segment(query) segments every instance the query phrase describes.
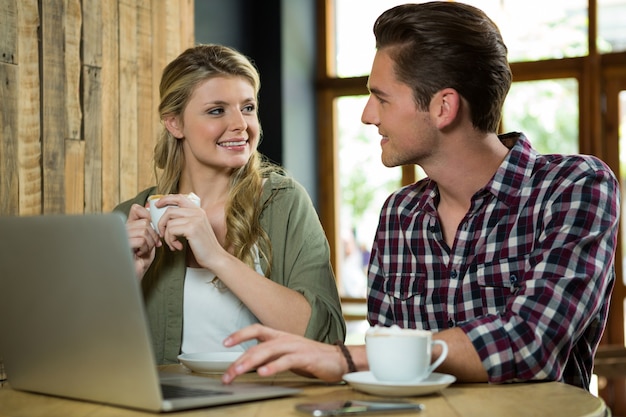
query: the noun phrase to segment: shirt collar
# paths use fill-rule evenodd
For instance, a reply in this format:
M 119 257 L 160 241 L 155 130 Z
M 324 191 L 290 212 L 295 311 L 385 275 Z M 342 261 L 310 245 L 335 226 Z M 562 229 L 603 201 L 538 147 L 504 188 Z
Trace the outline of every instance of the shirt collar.
M 510 149 L 506 157 L 492 178 L 482 190 L 492 193 L 497 198 L 509 206 L 518 204 L 521 197 L 521 192 L 523 184 L 527 182 L 532 173 L 537 155 L 537 152 L 532 148 L 530 143 L 523 133 L 515 132 L 499 135 L 501 142 Z
M 537 155 L 537 152 L 532 148 L 530 143 L 524 134 L 519 132 L 512 132 L 500 135 L 499 136 L 500 141 L 511 150 L 507 155 L 490 181 L 474 195 L 474 198 L 479 198 L 487 193 L 491 194 L 508 206 L 519 204 L 521 189 L 523 185 L 531 175 Z M 423 192 L 420 198 L 420 206 L 425 207 L 427 211 L 436 211 L 437 202 L 439 197 L 437 185 L 434 181 L 426 178 L 427 182 L 424 187 Z

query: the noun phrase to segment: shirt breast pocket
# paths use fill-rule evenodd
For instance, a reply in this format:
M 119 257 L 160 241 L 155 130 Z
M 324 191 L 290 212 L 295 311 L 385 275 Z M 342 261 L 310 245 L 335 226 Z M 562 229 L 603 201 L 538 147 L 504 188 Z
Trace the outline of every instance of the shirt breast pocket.
M 476 273 L 475 282 L 480 292 L 483 304 L 487 311 L 485 313 L 492 314 L 496 314 L 504 312 L 509 299 L 513 297 L 519 290 L 523 283 L 522 278 L 525 270 L 526 258 L 518 258 L 516 259 L 501 259 L 493 262 L 478 266 Z M 471 282 L 469 286 L 474 286 Z
M 421 309 L 423 305 L 423 300 L 425 296 L 426 278 L 426 274 L 406 273 L 400 273 L 396 274 L 391 274 L 387 276 L 385 284 L 385 292 L 389 297 L 390 307 L 393 312 L 395 322 L 403 327 L 414 327 L 416 318 L 421 315 Z

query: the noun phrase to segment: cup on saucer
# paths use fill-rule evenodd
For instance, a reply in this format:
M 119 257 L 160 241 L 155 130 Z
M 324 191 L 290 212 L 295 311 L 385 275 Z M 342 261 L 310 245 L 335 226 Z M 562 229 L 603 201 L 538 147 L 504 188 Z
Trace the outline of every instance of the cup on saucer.
M 443 340 L 432 340 L 432 332 L 418 329 L 403 329 L 396 325 L 389 327 L 372 327 L 367 330 L 365 338 L 366 352 L 370 370 L 373 376 L 381 382 L 418 382 L 428 378 L 433 371 L 445 360 L 448 352 L 448 345 Z M 431 364 L 431 357 L 432 347 L 437 344 L 441 346 L 442 352 L 435 362 Z

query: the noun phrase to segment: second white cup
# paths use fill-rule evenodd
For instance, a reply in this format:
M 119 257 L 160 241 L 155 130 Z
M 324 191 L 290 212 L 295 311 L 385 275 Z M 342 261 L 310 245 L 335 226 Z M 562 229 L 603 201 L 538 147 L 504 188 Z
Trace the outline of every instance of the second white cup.
M 391 327 L 372 327 L 365 334 L 366 352 L 370 370 L 375 378 L 382 382 L 418 382 L 428 378 L 433 371 L 445 360 L 448 352 L 448 345 L 442 340 L 432 340 L 432 332 L 418 329 L 402 329 L 395 325 Z M 432 348 L 436 343 L 442 347 L 442 352 L 435 362 L 431 363 Z

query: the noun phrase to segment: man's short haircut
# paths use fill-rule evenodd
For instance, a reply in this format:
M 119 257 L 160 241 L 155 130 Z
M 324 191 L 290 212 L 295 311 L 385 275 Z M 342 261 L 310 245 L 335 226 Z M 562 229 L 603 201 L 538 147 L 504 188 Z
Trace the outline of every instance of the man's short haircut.
M 480 131 L 497 132 L 501 117 L 502 107 L 512 81 L 512 75 L 507 58 L 507 49 L 497 26 L 482 10 L 462 3 L 442 1 L 435 1 L 421 4 L 405 4 L 387 10 L 375 21 L 374 28 L 377 49 L 385 49 L 394 61 L 395 74 L 398 80 L 413 88 L 416 104 L 423 110 L 427 108 L 434 94 L 445 88 L 453 88 L 469 103 L 473 125 Z

